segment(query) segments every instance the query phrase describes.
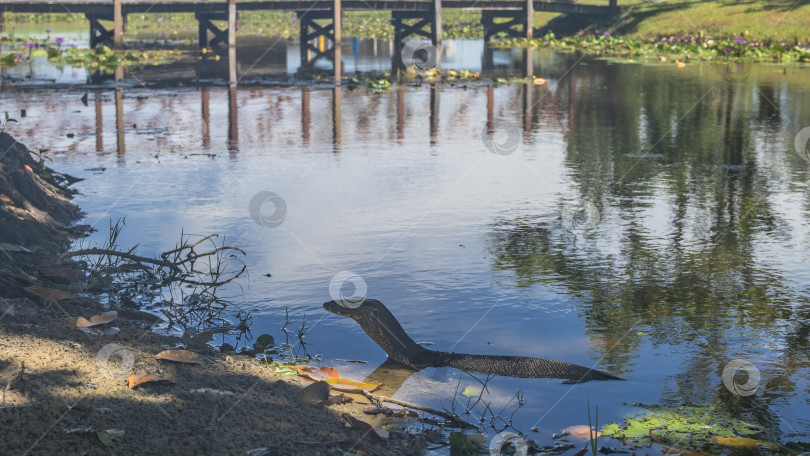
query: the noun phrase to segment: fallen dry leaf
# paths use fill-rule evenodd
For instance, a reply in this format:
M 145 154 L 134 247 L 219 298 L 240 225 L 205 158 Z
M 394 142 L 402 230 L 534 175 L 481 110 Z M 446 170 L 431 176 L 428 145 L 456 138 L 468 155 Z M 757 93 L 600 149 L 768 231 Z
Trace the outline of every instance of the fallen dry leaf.
M 325 380 L 334 390 L 346 393 L 360 393 L 363 391 L 373 392 L 381 387 L 383 383 L 374 384 L 359 382 L 342 378 L 330 379 Z
M 173 383 L 171 380 L 163 378 L 153 374 L 149 374 L 139 375 L 133 374 L 128 377 L 129 384 L 129 388 L 134 389 L 148 383 L 160 383 L 169 384 Z
M 343 413 L 341 417 L 345 420 L 355 429 L 367 432 L 371 431 L 371 433 L 377 437 L 382 440 L 386 440 L 389 435 L 388 431 L 381 429 L 374 428 L 371 424 L 353 417 L 353 416 L 348 413 Z
M 321 367 L 317 369 L 312 366 L 289 366 L 289 368 L 297 371 L 299 375 L 309 379 L 318 381 L 321 380 L 340 378 L 339 372 L 335 369 L 330 367 Z
M 170 361 L 182 363 L 204 364 L 212 361 L 206 357 L 190 351 L 177 349 L 171 349 L 169 350 L 165 350 L 155 355 L 155 358 Z
M 43 299 L 50 301 L 57 301 L 67 299 L 75 298 L 75 295 L 67 290 L 51 288 L 38 284 L 25 288 L 27 291 Z
M 111 311 L 109 312 L 105 312 L 101 314 L 93 316 L 88 320 L 81 316 L 77 318 L 77 327 L 82 328 L 86 328 L 94 326 L 108 323 L 114 320 L 118 317 L 118 313 L 115 311 Z

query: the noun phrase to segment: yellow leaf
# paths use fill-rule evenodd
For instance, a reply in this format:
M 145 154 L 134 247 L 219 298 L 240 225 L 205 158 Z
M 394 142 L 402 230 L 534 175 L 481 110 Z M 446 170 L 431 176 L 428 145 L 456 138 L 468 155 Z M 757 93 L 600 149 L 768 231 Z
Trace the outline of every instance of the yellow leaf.
M 481 395 L 481 390 L 478 388 L 472 386 L 467 385 L 462 393 L 462 395 L 470 397 L 477 396 Z
M 777 445 L 773 443 L 744 437 L 730 437 L 714 436 L 711 440 L 715 443 L 725 446 L 740 449 L 755 449 L 761 446 L 770 449 L 776 449 Z
M 362 391 L 374 391 L 380 388 L 384 383 L 373 384 L 360 382 L 342 378 L 337 379 L 329 379 L 323 380 L 327 383 L 335 390 L 348 393 L 359 393 Z

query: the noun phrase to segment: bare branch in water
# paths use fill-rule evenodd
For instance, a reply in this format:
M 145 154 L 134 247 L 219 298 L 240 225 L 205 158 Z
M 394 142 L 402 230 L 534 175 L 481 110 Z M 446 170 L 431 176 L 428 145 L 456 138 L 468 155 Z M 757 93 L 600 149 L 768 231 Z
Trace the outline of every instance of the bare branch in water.
M 456 415 L 451 414 L 428 407 L 384 396 L 377 395 L 366 391 L 361 391 L 361 394 L 373 402 L 386 402 L 422 411 L 444 418 L 463 428 L 475 428 L 477 427 L 463 420 Z

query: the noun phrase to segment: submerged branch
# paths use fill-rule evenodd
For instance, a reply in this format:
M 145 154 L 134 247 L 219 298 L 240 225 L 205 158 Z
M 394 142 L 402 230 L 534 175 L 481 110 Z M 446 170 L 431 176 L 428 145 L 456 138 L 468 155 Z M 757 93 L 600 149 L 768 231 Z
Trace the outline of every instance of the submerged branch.
M 175 264 L 168 261 L 154 259 L 137 255 L 130 253 L 107 249 L 95 248 L 91 248 L 63 253 L 60 258 L 68 258 L 77 256 L 100 255 L 116 256 L 118 257 L 127 259 L 139 263 L 146 263 L 169 268 L 180 271 L 179 267 Z
M 455 415 L 451 414 L 431 408 L 408 402 L 384 396 L 377 395 L 363 390 L 361 393 L 370 400 L 377 402 L 386 402 L 426 412 L 446 419 L 454 423 L 463 428 L 475 428 L 477 427 L 463 420 Z

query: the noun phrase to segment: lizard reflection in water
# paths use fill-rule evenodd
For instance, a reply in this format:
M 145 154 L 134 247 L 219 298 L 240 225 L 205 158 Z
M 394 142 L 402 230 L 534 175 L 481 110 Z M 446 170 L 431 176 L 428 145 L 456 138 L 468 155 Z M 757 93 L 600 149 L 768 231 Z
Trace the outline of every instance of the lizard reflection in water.
M 386 380 L 398 382 L 397 389 L 410 375 L 427 367 L 451 367 L 466 372 L 525 378 L 550 378 L 567 380 L 563 383 L 580 383 L 592 380 L 625 380 L 609 373 L 566 362 L 523 356 L 466 354 L 429 350 L 414 342 L 407 334 L 393 315 L 379 300 L 365 299 L 361 302 L 348 302 L 330 301 L 323 304 L 324 309 L 335 314 L 349 317 L 355 320 L 361 327 L 387 354 L 389 359 L 367 378 L 371 379 L 386 371 Z

